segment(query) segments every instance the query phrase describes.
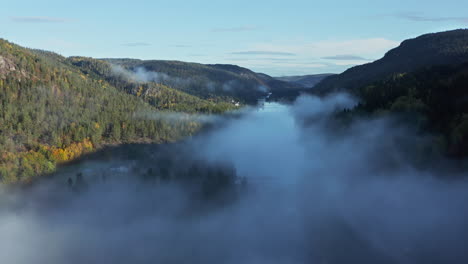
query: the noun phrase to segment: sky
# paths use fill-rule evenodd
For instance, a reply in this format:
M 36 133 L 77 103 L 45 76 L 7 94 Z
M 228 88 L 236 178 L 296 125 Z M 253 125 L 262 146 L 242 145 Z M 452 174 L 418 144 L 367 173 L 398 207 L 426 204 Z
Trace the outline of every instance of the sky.
M 398 46 L 403 40 L 428 33 L 468 27 L 468 1 L 454 0 L 398 0 L 392 1 L 370 0 L 336 1 L 291 0 L 287 1 L 265 0 L 238 0 L 234 1 L 212 0 L 185 1 L 177 0 L 166 1 L 118 0 L 111 1 L 83 0 L 78 1 L 60 0 L 0 0 L 0 37 L 26 47 L 53 51 L 66 56 L 86 56 L 98 58 L 130 58 L 187 61 L 191 62 L 235 64 L 274 76 L 332 73 L 339 73 L 352 66 L 366 63 L 381 58 L 388 50 Z

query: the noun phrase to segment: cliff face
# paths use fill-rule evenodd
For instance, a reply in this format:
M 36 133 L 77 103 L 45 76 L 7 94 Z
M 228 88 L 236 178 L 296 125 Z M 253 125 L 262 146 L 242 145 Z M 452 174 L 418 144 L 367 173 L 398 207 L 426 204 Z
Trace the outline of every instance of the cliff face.
M 5 78 L 7 74 L 11 72 L 16 71 L 16 67 L 12 60 L 2 56 L 0 56 L 0 77 L 1 77 Z
M 0 56 L 0 79 L 5 79 L 8 77 L 6 76 L 11 76 L 17 79 L 25 78 L 29 76 L 28 75 L 24 70 L 19 69 L 19 67 L 15 64 L 13 60 L 5 56 Z

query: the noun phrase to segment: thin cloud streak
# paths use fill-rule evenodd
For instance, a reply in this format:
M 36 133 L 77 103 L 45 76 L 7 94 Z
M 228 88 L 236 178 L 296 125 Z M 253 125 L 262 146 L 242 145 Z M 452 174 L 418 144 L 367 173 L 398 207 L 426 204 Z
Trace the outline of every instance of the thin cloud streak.
M 10 17 L 10 20 L 14 21 L 12 22 L 23 23 L 64 23 L 69 22 L 69 20 L 64 18 L 49 17 L 31 16 L 17 16 L 13 17 Z
M 390 49 L 398 46 L 400 42 L 382 38 L 370 38 L 366 39 L 356 39 L 336 41 L 325 41 L 305 42 L 301 43 L 293 42 L 280 44 L 274 43 L 259 43 L 249 48 L 250 50 L 269 51 L 277 51 L 295 54 L 301 57 L 307 57 L 318 58 L 334 56 L 337 54 L 359 54 L 368 58 L 375 58 L 381 56 Z
M 360 56 L 352 55 L 337 55 L 333 56 L 330 56 L 322 57 L 322 59 L 331 60 L 346 60 L 363 61 L 369 61 L 369 59 L 364 58 Z
M 236 55 L 264 55 L 281 56 L 295 56 L 296 54 L 288 52 L 267 51 L 266 51 L 244 51 L 240 52 L 232 52 L 229 54 Z
M 243 58 L 238 57 L 240 58 L 230 58 L 230 61 L 262 61 L 279 62 L 291 62 L 298 61 L 297 59 L 283 58 L 273 58 L 265 57 L 253 58 L 249 58 L 241 57 Z
M 254 26 L 240 26 L 238 27 L 229 27 L 219 28 L 215 28 L 210 31 L 214 32 L 240 32 L 255 31 L 259 29 L 258 27 Z
M 399 14 L 389 15 L 396 18 L 398 18 L 416 22 L 453 22 L 468 23 L 468 16 L 466 17 L 446 17 L 426 16 L 425 15 L 406 13 L 408 14 Z

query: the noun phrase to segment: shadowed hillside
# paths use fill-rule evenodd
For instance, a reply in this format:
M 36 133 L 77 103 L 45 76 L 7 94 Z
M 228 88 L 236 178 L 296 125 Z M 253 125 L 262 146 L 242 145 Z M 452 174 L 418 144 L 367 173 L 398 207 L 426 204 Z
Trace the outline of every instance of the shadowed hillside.
M 149 81 L 171 87 L 190 94 L 196 96 L 206 99 L 221 98 L 229 98 L 246 103 L 255 104 L 259 97 L 265 97 L 270 91 L 274 94 L 286 94 L 297 88 L 302 88 L 297 85 L 277 80 L 265 74 L 258 74 L 248 69 L 233 65 L 218 64 L 208 65 L 175 61 L 158 61 L 154 60 L 148 61 L 129 59 L 105 59 L 105 60 L 126 70 L 139 74 L 139 77 Z
M 405 74 L 397 74 L 389 78 L 356 89 L 355 94 L 361 98 L 361 102 L 351 113 L 380 115 L 392 113 L 400 115 L 419 128 L 421 132 L 430 132 L 439 136 L 435 138 L 434 147 L 438 148 L 451 156 L 460 158 L 468 156 L 468 63 L 456 66 L 450 65 L 432 67 Z
M 459 64 L 468 61 L 468 30 L 464 29 L 423 35 L 416 38 L 403 41 L 400 46 L 390 51 L 381 59 L 371 63 L 354 67 L 341 74 L 329 77 L 325 79 L 316 86 L 314 90 L 320 93 L 328 93 L 340 90 L 352 90 L 390 76 L 397 73 L 404 73 L 416 70 L 423 67 L 428 67 L 432 65 L 451 64 Z
M 330 76 L 332 76 L 335 74 L 315 74 L 313 75 L 294 76 L 290 76 L 276 77 L 276 79 L 287 82 L 293 83 L 305 88 L 312 88 L 324 79 Z

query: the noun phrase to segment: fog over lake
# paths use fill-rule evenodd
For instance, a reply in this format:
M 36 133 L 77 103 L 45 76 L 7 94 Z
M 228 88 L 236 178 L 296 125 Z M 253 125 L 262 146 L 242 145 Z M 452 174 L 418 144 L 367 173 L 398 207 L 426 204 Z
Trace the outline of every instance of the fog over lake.
M 229 166 L 238 178 L 234 198 L 220 199 L 219 204 L 206 206 L 200 201 L 195 201 L 186 187 L 173 182 L 144 185 L 133 173 L 141 167 L 133 158 L 107 156 L 101 159 L 87 159 L 63 168 L 55 175 L 26 190 L 0 188 L 0 258 L 3 263 L 21 264 L 98 263 L 322 263 L 461 263 L 468 261 L 468 247 L 464 241 L 468 234 L 466 206 L 468 202 L 468 184 L 459 174 L 455 164 L 435 155 L 419 157 L 431 135 L 420 135 L 394 117 L 361 119 L 345 126 L 334 120 L 334 113 L 352 107 L 357 102 L 344 93 L 321 98 L 302 95 L 291 105 L 261 102 L 259 107 L 246 110 L 240 117 L 218 122 L 222 124 L 181 143 L 162 147 L 146 145 L 140 154 L 154 167 L 167 152 L 181 167 L 186 163 L 200 162 L 209 166 Z M 79 173 L 83 175 L 88 187 L 78 192 L 68 189 L 67 180 Z M 103 170 L 109 175 L 102 179 Z

